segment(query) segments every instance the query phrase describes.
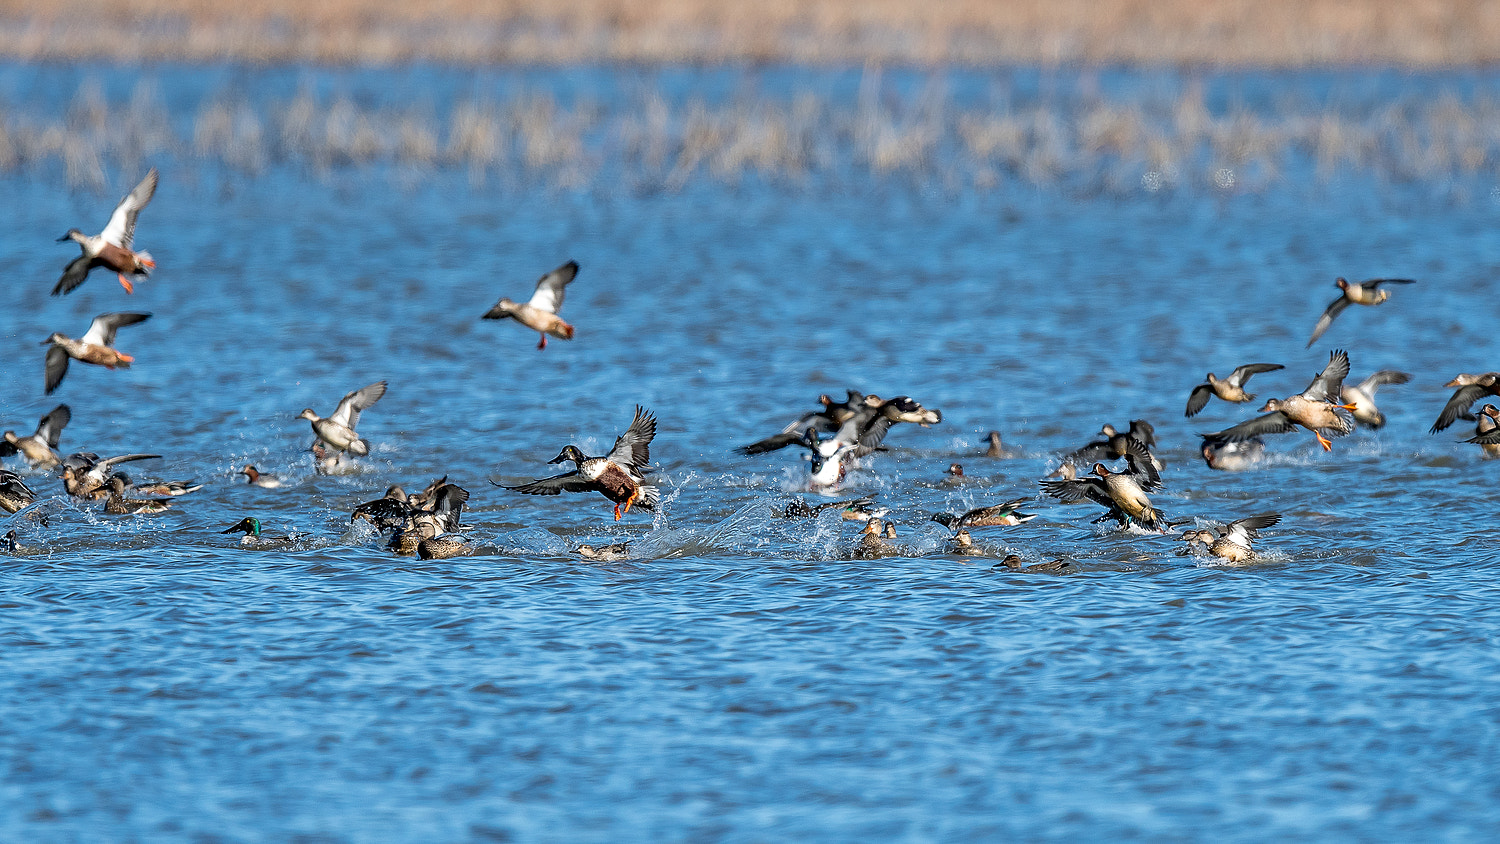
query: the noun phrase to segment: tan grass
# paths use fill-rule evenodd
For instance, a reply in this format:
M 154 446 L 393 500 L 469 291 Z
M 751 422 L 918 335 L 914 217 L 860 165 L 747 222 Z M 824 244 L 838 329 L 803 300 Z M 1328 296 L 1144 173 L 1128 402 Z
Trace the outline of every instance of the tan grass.
M 1490 0 L 912 0 L 430 0 L 414 4 L 378 0 L 261 0 L 251 3 L 222 0 L 0 0 L 0 57 L 23 60 L 66 59 L 396 63 L 418 60 L 466 63 L 717 62 L 1040 64 L 1102 63 L 1296 67 L 1374 63 L 1426 68 L 1500 62 L 1500 5 Z

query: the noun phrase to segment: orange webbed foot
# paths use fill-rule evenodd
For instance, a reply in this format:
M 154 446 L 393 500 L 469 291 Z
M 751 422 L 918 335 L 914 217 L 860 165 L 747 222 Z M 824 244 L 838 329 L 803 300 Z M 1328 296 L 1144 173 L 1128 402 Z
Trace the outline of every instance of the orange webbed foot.
M 1331 442 L 1325 438 L 1319 433 L 1315 431 L 1315 436 L 1322 447 L 1326 451 L 1331 451 Z
M 1348 403 L 1350 404 L 1337 405 L 1337 407 L 1350 411 L 1357 411 L 1357 403 Z
M 124 274 L 118 274 L 119 281 L 128 294 L 133 294 L 133 285 Z
M 633 503 L 637 498 L 639 491 L 638 489 L 633 491 L 624 503 L 624 513 L 628 514 Z
M 621 518 L 620 506 L 617 502 L 614 509 L 614 520 L 618 522 Z

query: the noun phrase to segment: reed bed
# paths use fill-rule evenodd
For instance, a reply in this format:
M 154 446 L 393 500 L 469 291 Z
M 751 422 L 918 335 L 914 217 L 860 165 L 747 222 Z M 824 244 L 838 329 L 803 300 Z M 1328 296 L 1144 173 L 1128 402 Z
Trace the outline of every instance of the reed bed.
M 1486 0 L 1159 0 L 927 0 L 585 0 L 437 0 L 407 4 L 375 0 L 264 0 L 248 4 L 214 0 L 0 0 L 0 57 L 25 61 L 82 59 L 356 63 L 406 62 L 564 64 L 583 62 L 711 63 L 742 62 L 956 64 L 1187 64 L 1225 67 L 1297 67 L 1362 64 L 1444 67 L 1490 64 L 1500 60 L 1500 5 Z
M 303 91 L 288 99 L 225 94 L 206 97 L 187 114 L 169 115 L 150 82 L 113 102 L 86 81 L 61 110 L 33 114 L 0 104 L 0 174 L 61 167 L 72 186 L 103 190 L 109 169 L 137 170 L 172 159 L 257 174 L 271 167 L 300 167 L 317 174 L 346 167 L 464 168 L 476 182 L 498 177 L 576 188 L 603 183 L 635 190 L 681 190 L 695 183 L 737 184 L 747 179 L 818 186 L 902 180 L 947 188 L 989 190 L 1015 184 L 1126 194 L 1177 189 L 1252 193 L 1287 183 L 1359 175 L 1395 183 L 1497 180 L 1500 163 L 1500 101 L 1486 95 L 1417 97 L 1352 110 L 1291 102 L 1259 109 L 1210 110 L 1199 87 L 1188 83 L 1178 91 L 1125 99 L 1061 95 L 1020 104 L 957 104 L 936 84 L 907 97 L 880 88 L 877 75 L 857 97 L 831 98 L 804 92 L 786 97 L 744 96 L 719 104 L 649 89 L 607 103 L 584 100 L 563 106 L 544 91 L 525 91 L 506 100 L 460 99 L 442 112 L 428 104 L 375 105 Z

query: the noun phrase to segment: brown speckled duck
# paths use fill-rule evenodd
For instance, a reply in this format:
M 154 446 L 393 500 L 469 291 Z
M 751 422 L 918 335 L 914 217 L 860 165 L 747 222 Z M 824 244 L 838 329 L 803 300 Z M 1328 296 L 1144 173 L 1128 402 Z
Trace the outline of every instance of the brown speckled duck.
M 61 432 L 71 419 L 71 413 L 67 404 L 60 404 L 41 419 L 34 434 L 22 437 L 17 436 L 14 431 L 5 430 L 0 447 L 0 457 L 21 453 L 33 467 L 41 468 L 57 465 L 61 460 L 54 450 L 58 444 Z
M 1211 372 L 1207 373 L 1205 382 L 1193 389 L 1187 402 L 1185 416 L 1190 418 L 1202 411 L 1211 397 L 1215 396 L 1229 402 L 1244 403 L 1252 401 L 1256 396 L 1245 392 L 1244 386 L 1254 374 L 1279 370 L 1285 368 L 1280 364 L 1254 363 L 1237 366 L 1227 378 L 1220 380 Z

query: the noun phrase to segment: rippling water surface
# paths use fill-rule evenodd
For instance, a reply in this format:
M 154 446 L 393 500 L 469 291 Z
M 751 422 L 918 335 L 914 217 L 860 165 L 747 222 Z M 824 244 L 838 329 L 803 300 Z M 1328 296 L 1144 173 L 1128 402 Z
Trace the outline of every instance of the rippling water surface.
M 642 191 L 605 181 L 575 190 L 455 172 L 275 165 L 251 175 L 182 158 L 161 161 L 162 183 L 136 234 L 161 267 L 131 298 L 103 271 L 66 299 L 46 295 L 75 248 L 51 242 L 71 225 L 94 231 L 141 172 L 110 172 L 106 195 L 70 190 L 60 168 L 23 168 L 0 178 L 9 205 L 7 307 L 0 310 L 0 426 L 26 430 L 60 399 L 74 411 L 60 450 L 161 453 L 132 474 L 206 484 L 161 517 L 113 517 L 65 500 L 55 477 L 25 470 L 49 518 L 10 520 L 25 547 L 0 573 L 0 836 L 8 840 L 679 840 L 1387 837 L 1487 838 L 1500 823 L 1494 466 L 1463 442 L 1472 423 L 1428 436 L 1454 373 L 1495 369 L 1496 204 L 1485 176 L 1451 190 L 1364 176 L 1281 184 L 1260 193 L 1107 195 L 1013 182 L 992 191 L 940 190 L 909 179 L 842 179 L 834 190 L 758 179 Z M 1261 540 L 1262 563 L 1237 570 L 1178 555 L 1175 538 L 1101 530 L 1093 506 L 1035 502 L 1030 524 L 975 531 L 985 555 L 952 555 L 930 513 L 1030 495 L 1061 454 L 1134 417 L 1154 421 L 1168 468 L 1157 503 L 1172 516 L 1222 521 L 1269 510 L 1284 516 Z M 1412 372 L 1413 382 L 1379 391 L 1388 427 L 1339 440 L 1327 455 L 1304 432 L 1272 438 L 1268 461 L 1248 473 L 1210 472 L 1196 456 L 1197 436 L 1253 414 L 1218 401 L 1189 421 L 1182 404 L 1204 373 L 1264 359 L 1288 366 L 1251 382 L 1262 399 L 1301 391 L 1336 346 L 1349 349 L 1356 379 L 1383 367 Z M 851 561 L 858 526 L 831 518 L 787 523 L 771 515 L 805 490 L 807 467 L 791 450 L 750 458 L 731 452 L 846 388 L 913 397 L 945 414 L 938 427 L 898 426 L 840 492 L 878 495 L 899 526 L 896 556 Z M 491 486 L 544 475 L 563 444 L 605 451 L 640 403 L 661 417 L 653 450 L 667 505 L 614 522 L 602 496 L 526 497 Z M 348 512 L 394 483 L 417 489 L 443 473 L 473 493 L 465 518 L 480 555 L 430 563 L 391 555 Z M 314 475 L 302 407 L 328 413 L 343 393 L 382 378 L 391 389 L 360 423 L 374 450 L 353 476 Z M 117 339 L 138 364 L 117 372 L 75 365 L 55 397 L 42 396 L 42 337 L 83 332 L 95 313 L 141 309 L 155 316 Z M 563 309 L 578 335 L 538 353 L 532 332 L 478 319 L 500 294 L 522 299 L 540 273 L 572 257 L 583 266 Z M 1383 307 L 1349 309 L 1314 349 L 1302 348 L 1339 275 L 1416 277 Z M 245 551 L 219 532 L 245 515 L 311 536 L 289 551 Z M 80 71 L 11 69 L 0 75 L 11 99 L 75 89 Z M 1075 563 L 1068 575 L 1020 574 L 992 567 L 1003 554 Z M 581 562 L 575 545 L 631 540 L 629 561 Z M 283 490 L 250 488 L 234 472 L 248 461 L 289 481 Z M 413 83 L 395 71 L 329 82 L 402 92 Z M 156 70 L 165 95 L 204 84 L 195 69 Z M 1015 458 L 978 457 L 989 429 L 1001 430 Z M 1471 78 L 1386 82 L 1438 93 Z M 1326 79 L 1246 81 L 1320 90 Z M 964 463 L 970 483 L 942 483 L 951 461 Z M 580 85 L 563 70 L 532 84 Z

